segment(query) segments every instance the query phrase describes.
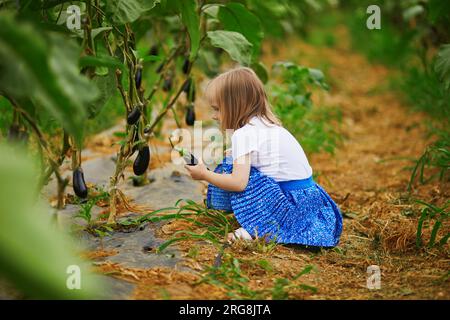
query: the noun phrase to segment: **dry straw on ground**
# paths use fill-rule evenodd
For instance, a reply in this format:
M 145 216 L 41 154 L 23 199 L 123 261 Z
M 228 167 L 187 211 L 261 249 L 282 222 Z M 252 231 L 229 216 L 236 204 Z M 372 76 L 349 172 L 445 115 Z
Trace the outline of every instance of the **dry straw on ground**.
M 271 45 L 266 43 L 264 61 L 269 66 L 278 59 L 289 60 L 308 66 L 319 67 L 325 63 L 329 66 L 327 73 L 334 81 L 330 93 L 315 93 L 316 106 L 338 106 L 342 112 L 342 123 L 339 129 L 345 139 L 333 155 L 317 154 L 309 157 L 314 170 L 321 173 L 318 180 L 339 204 L 344 214 L 344 229 L 340 244 L 336 249 L 314 253 L 279 245 L 267 253 L 252 244 L 236 243 L 225 251 L 244 262 L 242 271 L 250 280 L 248 286 L 255 290 L 273 287 L 275 278 L 291 278 L 308 265 L 314 265 L 313 271 L 299 279 L 299 283 L 304 283 L 317 288 L 317 293 L 301 290 L 293 290 L 288 297 L 294 299 L 450 299 L 448 244 L 444 249 L 420 250 L 415 248 L 416 232 L 419 206 L 403 200 L 411 172 L 404 167 L 412 165 L 408 160 L 388 160 L 395 158 L 416 158 L 420 156 L 428 142 L 424 125 L 425 115 L 411 112 L 395 94 L 386 89 L 386 83 L 391 71 L 381 66 L 369 64 L 362 56 L 351 51 L 348 42 L 347 29 L 340 27 L 334 31 L 341 41 L 335 48 L 317 48 L 291 38 L 288 47 L 281 46 L 277 54 L 271 55 Z M 147 269 L 129 269 L 116 265 L 106 264 L 99 267 L 102 272 L 117 272 L 116 276 L 136 283 L 137 287 L 131 299 L 223 299 L 228 297 L 223 287 L 207 284 L 194 284 L 214 262 L 218 249 L 212 245 L 191 241 L 183 241 L 177 245 L 186 258 L 183 264 L 191 268 L 193 273 L 161 268 Z M 425 186 L 418 186 L 412 196 L 440 205 L 444 199 L 449 199 L 450 188 L 448 184 L 431 183 Z M 367 269 L 369 265 L 379 265 L 382 273 L 382 286 L 380 290 L 370 290 L 366 287 Z M 176 231 L 191 227 L 186 221 L 175 221 L 161 229 L 158 236 L 167 239 Z M 207 119 L 207 106 L 199 104 L 200 114 Z M 269 270 L 260 267 L 261 260 L 267 261 Z M 192 258 L 193 247 L 198 249 L 199 254 Z M 429 237 L 429 230 L 425 230 L 424 237 Z M 443 230 L 449 231 L 449 225 L 444 225 Z

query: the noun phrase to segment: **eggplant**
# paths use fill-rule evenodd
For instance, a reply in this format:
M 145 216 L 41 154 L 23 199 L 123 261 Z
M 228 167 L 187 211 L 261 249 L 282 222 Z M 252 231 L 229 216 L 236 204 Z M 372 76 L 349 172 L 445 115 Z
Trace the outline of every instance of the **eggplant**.
M 194 105 L 192 104 L 190 104 L 187 109 L 186 114 L 185 121 L 186 119 L 186 124 L 189 126 L 193 126 L 195 121 L 196 116 L 195 115 Z
M 183 159 L 185 160 L 186 164 L 190 166 L 194 166 L 198 164 L 198 161 L 193 154 L 187 152 L 183 154 Z
M 140 175 L 144 174 L 148 167 L 150 162 L 150 150 L 148 146 L 143 146 L 139 151 L 138 155 L 135 160 L 133 166 L 133 170 L 134 174 L 139 176 Z
M 137 90 L 139 90 L 141 86 L 142 78 L 142 68 L 140 65 L 137 70 L 135 76 L 135 81 Z
M 85 182 L 83 172 L 80 166 L 73 171 L 73 181 L 72 179 L 73 185 L 73 189 L 76 195 L 81 198 L 86 198 L 88 194 L 88 189 Z
M 20 130 L 19 126 L 16 124 L 12 124 L 9 129 L 8 134 L 8 141 L 11 142 L 16 142 L 18 139 L 19 141 Z
M 127 117 L 127 122 L 129 125 L 133 125 L 137 123 L 140 117 L 141 113 L 140 108 L 137 106 L 136 105 L 132 111 L 131 111 Z
M 157 45 L 153 45 L 150 49 L 149 51 L 149 55 L 156 56 L 158 56 L 159 52 L 158 46 Z
M 188 74 L 189 71 L 191 67 L 191 63 L 189 59 L 190 58 L 186 58 L 184 61 L 182 68 L 182 70 L 184 74 Z
M 190 78 L 184 83 L 183 87 L 183 91 L 186 93 L 188 100 L 188 101 L 193 102 L 195 101 L 196 94 L 195 87 L 195 83 L 192 78 Z
M 171 90 L 172 88 L 172 78 L 169 77 L 164 80 L 163 87 L 162 86 L 163 91 L 167 92 Z

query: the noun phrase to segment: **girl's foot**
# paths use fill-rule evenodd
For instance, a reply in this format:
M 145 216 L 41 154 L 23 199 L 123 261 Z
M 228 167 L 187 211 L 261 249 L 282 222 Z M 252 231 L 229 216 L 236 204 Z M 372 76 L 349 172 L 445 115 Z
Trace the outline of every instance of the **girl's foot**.
M 243 228 L 240 228 L 235 231 L 236 232 L 230 233 L 229 233 L 227 237 L 227 241 L 230 243 L 237 240 L 238 239 L 249 240 L 253 240 L 252 236 Z

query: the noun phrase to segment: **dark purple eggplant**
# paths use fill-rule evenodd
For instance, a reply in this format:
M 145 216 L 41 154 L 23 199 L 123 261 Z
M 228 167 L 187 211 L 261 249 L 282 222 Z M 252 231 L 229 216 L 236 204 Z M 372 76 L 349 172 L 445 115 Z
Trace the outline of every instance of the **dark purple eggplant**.
M 150 49 L 149 51 L 149 55 L 156 56 L 158 56 L 159 52 L 158 46 L 157 45 L 153 45 Z
M 88 194 L 88 189 L 85 182 L 83 172 L 80 166 L 73 171 L 73 189 L 76 195 L 81 198 L 86 198 Z
M 186 118 L 185 118 L 187 126 L 193 126 L 195 121 L 196 116 L 195 115 L 194 105 L 192 104 L 190 104 L 187 109 L 186 114 Z
M 12 124 L 9 129 L 8 134 L 8 141 L 11 142 L 15 142 L 19 140 L 20 130 L 19 126 L 16 124 Z
M 150 150 L 148 146 L 143 146 L 139 151 L 139 153 L 134 162 L 133 166 L 133 170 L 134 174 L 139 176 L 140 175 L 144 174 L 148 167 L 150 162 Z
M 184 61 L 182 68 L 182 70 L 184 74 L 188 74 L 191 67 L 191 63 L 189 59 L 190 58 L 186 58 Z
M 140 65 L 137 69 L 135 76 L 135 81 L 137 90 L 139 90 L 141 86 L 142 78 L 142 68 Z
M 163 91 L 167 92 L 171 90 L 172 90 L 172 79 L 173 78 L 169 77 L 164 80 L 163 87 L 162 86 Z
M 185 159 L 186 164 L 190 166 L 194 166 L 198 164 L 198 161 L 193 154 L 189 153 L 185 153 L 183 156 L 184 161 Z
M 140 117 L 141 113 L 140 108 L 137 106 L 136 105 L 132 111 L 131 111 L 127 117 L 127 122 L 129 125 L 133 125 L 136 124 Z
M 188 100 L 188 101 L 193 102 L 195 101 L 196 93 L 195 87 L 195 83 L 192 78 L 190 78 L 184 83 L 183 87 L 183 91 L 186 93 Z

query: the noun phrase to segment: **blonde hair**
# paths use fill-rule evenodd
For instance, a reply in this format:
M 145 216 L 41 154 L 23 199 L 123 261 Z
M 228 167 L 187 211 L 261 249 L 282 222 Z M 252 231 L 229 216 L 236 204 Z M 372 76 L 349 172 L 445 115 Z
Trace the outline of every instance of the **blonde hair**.
M 240 128 L 247 124 L 253 116 L 258 116 L 272 124 L 281 125 L 280 121 L 273 112 L 269 103 L 263 84 L 256 74 L 252 69 L 245 67 L 239 67 L 221 74 L 214 78 L 208 85 L 206 91 L 206 96 L 210 104 L 217 107 L 221 118 L 221 124 L 222 130 L 231 129 L 235 130 Z

